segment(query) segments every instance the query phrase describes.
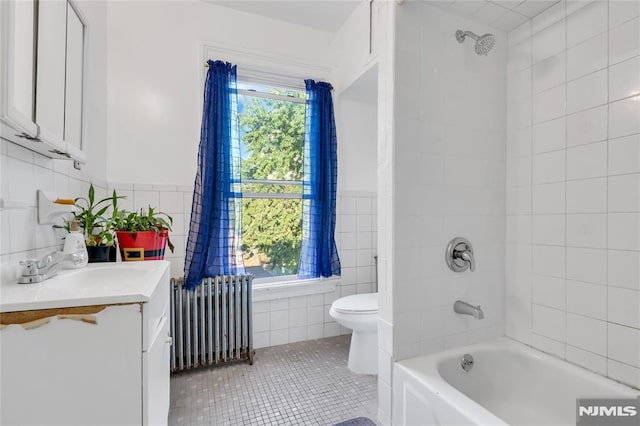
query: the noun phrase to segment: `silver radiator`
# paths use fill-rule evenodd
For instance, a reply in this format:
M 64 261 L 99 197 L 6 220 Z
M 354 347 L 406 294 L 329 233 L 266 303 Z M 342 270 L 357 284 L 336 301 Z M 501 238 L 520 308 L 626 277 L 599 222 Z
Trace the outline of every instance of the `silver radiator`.
M 171 371 L 175 372 L 197 367 L 217 364 L 229 361 L 246 360 L 253 365 L 252 318 L 252 305 L 251 294 L 253 276 L 249 275 L 240 276 L 221 276 L 203 279 L 193 291 L 185 290 L 182 278 L 171 280 L 172 287 L 170 304 L 171 316 L 171 334 L 173 338 L 171 349 Z

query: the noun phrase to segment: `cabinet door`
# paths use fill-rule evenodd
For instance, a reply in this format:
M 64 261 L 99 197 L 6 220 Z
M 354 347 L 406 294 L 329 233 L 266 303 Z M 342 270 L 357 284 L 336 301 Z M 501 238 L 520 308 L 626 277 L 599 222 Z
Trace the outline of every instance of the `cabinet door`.
M 170 402 L 170 350 L 171 340 L 169 332 L 169 324 L 168 317 L 164 316 L 158 326 L 158 332 L 155 336 L 148 351 L 143 352 L 143 424 L 156 426 L 159 425 L 167 425 Z
M 84 45 L 84 25 L 80 17 L 70 2 L 67 9 L 66 60 L 66 70 L 64 130 L 64 137 L 69 152 L 77 159 L 84 151 L 83 136 L 83 81 Z
M 0 71 L 1 75 L 0 90 L 0 118 L 2 122 L 2 136 L 10 140 L 27 137 L 34 138 L 38 136 L 38 128 L 34 121 L 34 89 L 35 67 L 34 55 L 35 49 L 35 0 L 11 1 L 0 1 L 0 28 L 1 62 Z
M 66 152 L 64 141 L 65 87 L 66 32 L 67 16 L 67 2 L 63 0 L 39 1 L 38 12 L 36 96 L 36 107 L 35 120 L 40 128 L 40 139 Z
M 49 318 L 49 322 L 36 328 L 26 329 L 16 324 L 0 329 L 0 407 L 0 425 L 139 425 L 142 420 L 142 371 L 141 352 L 142 319 L 139 304 L 108 306 L 93 317 L 94 322 L 56 316 Z

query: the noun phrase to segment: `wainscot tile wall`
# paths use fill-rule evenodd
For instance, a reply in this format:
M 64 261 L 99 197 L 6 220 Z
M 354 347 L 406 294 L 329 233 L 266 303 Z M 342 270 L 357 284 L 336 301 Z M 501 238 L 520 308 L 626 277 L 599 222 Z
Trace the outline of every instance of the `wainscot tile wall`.
M 509 336 L 619 381 L 640 387 L 640 1 L 560 2 L 509 34 L 508 80 L 507 241 L 506 331 Z
M 9 208 L 0 209 L 0 264 L 2 281 L 14 281 L 19 273 L 18 262 L 28 258 L 39 258 L 48 253 L 62 248 L 64 231 L 54 229 L 51 225 L 39 225 L 37 221 L 36 194 L 38 189 L 49 191 L 61 198 L 73 198 L 86 195 L 91 181 L 96 189 L 96 197 L 104 198 L 114 190 L 126 199 L 120 200 L 120 207 L 131 210 L 155 206 L 172 216 L 174 223 L 170 238 L 175 247 L 174 254 L 167 250 L 166 259 L 171 263 L 171 276 L 182 276 L 186 238 L 189 225 L 193 189 L 189 186 L 113 183 L 97 180 L 73 167 L 73 163 L 66 160 L 51 160 L 11 143 L 2 140 L 0 153 L 1 187 L 0 197 Z M 335 299 L 348 295 L 376 291 L 374 259 L 377 242 L 376 197 L 374 193 L 362 192 L 339 193 L 336 238 L 343 266 L 341 279 L 337 280 L 334 291 L 294 297 L 281 296 L 272 300 L 261 300 L 257 296 L 254 309 L 255 319 L 255 347 L 262 347 L 351 333 L 329 317 L 329 307 Z
M 37 218 L 37 189 L 50 191 L 56 196 L 62 198 L 75 198 L 79 196 L 86 196 L 91 180 L 96 190 L 96 197 L 105 198 L 107 193 L 107 185 L 105 181 L 93 178 L 82 171 L 74 169 L 71 160 L 52 160 L 12 143 L 0 139 L 0 181 L 1 185 L 0 196 L 4 205 L 0 209 L 0 280 L 16 280 L 18 271 L 17 265 L 20 260 L 31 258 L 40 258 L 51 251 L 62 250 L 64 231 L 55 229 L 50 225 L 39 225 Z
M 377 237 L 376 227 L 377 222 L 375 212 L 376 198 L 374 193 L 364 192 L 341 192 L 338 197 L 337 204 L 336 243 L 338 247 L 342 265 L 342 274 L 333 291 L 323 293 L 290 297 L 284 296 L 269 300 L 261 300 L 260 296 L 254 296 L 254 344 L 258 348 L 351 333 L 350 330 L 343 328 L 330 317 L 329 310 L 331 303 L 338 298 L 350 295 L 375 291 L 375 269 L 373 257 L 376 253 Z M 192 199 L 192 188 L 188 186 L 155 185 L 112 183 L 109 187 L 109 192 L 115 189 L 119 195 L 128 197 L 122 201 L 122 208 L 133 209 L 144 208 L 150 204 L 169 214 L 174 220 L 173 231 L 170 236 L 172 242 L 175 246 L 175 252 L 166 251 L 166 258 L 171 264 L 171 276 L 176 277 L 182 276 L 186 239 L 189 225 Z M 259 282 L 255 282 L 254 287 L 260 287 Z

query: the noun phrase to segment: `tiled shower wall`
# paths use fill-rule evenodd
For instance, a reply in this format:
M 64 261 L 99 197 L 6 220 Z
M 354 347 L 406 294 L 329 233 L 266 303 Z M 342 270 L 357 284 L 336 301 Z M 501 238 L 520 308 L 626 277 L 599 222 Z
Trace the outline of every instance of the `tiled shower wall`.
M 95 185 L 97 198 L 104 198 L 114 190 L 126 198 L 120 201 L 120 208 L 132 210 L 154 206 L 173 217 L 174 223 L 170 238 L 175 247 L 174 254 L 167 250 L 166 258 L 171 264 L 171 276 L 181 276 L 192 201 L 192 190 L 190 186 L 113 183 L 108 184 L 73 168 L 72 162 L 65 160 L 51 160 L 11 143 L 1 140 L 0 165 L 2 186 L 0 196 L 5 202 L 11 202 L 18 208 L 0 209 L 0 260 L 2 279 L 15 280 L 17 261 L 29 258 L 39 258 L 52 251 L 61 249 L 65 232 L 53 229 L 50 225 L 37 224 L 36 191 L 40 189 L 52 192 L 56 197 L 67 198 L 86 196 L 91 181 Z M 333 292 L 255 302 L 255 346 L 262 347 L 345 334 L 351 331 L 339 326 L 328 314 L 331 303 L 337 298 L 353 294 L 375 292 L 375 270 L 373 257 L 376 253 L 377 240 L 375 207 L 377 198 L 374 193 L 364 192 L 339 193 L 336 238 L 342 263 L 342 276 Z
M 396 11 L 395 108 L 393 186 L 394 205 L 393 276 L 393 358 L 399 360 L 501 336 L 504 331 L 504 304 L 505 144 L 506 46 L 504 33 L 420 2 L 406 2 Z M 477 266 L 475 272 L 454 273 L 445 264 L 445 248 L 453 237 L 466 237 L 473 246 Z M 471 28 L 480 33 L 495 33 L 499 42 L 487 57 L 476 55 L 472 45 L 458 43 L 454 35 L 458 28 Z M 457 298 L 482 307 L 485 315 L 482 321 L 452 312 Z
M 506 333 L 511 337 L 625 383 L 640 387 L 640 55 L 640 1 L 561 2 L 509 34 L 508 83 L 507 238 Z

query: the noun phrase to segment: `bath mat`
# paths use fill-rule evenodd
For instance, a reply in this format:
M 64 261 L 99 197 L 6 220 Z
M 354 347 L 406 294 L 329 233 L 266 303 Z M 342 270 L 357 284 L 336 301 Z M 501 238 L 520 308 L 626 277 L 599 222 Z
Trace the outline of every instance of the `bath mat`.
M 375 425 L 377 424 L 368 418 L 362 417 L 358 417 L 333 425 L 336 426 L 377 426 Z

